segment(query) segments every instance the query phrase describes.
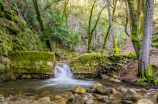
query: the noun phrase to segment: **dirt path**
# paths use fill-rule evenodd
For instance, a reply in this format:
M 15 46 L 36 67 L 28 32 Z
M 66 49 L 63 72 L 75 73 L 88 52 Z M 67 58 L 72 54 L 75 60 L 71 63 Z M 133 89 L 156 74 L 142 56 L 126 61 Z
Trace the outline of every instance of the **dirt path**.
M 135 52 L 133 45 L 131 41 L 131 39 L 128 39 L 126 43 L 125 42 L 124 46 L 122 46 L 121 52 L 118 54 L 123 54 L 127 52 Z M 158 48 L 152 47 L 149 49 L 151 50 L 150 59 L 151 63 L 154 64 L 158 65 Z

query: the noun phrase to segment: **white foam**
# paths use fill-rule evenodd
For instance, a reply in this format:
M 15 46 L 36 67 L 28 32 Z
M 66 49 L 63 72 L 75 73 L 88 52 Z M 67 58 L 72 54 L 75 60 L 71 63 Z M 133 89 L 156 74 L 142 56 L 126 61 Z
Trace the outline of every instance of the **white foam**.
M 75 79 L 73 78 L 73 74 L 70 69 L 69 65 L 63 63 L 59 63 L 55 65 L 54 70 L 54 77 L 56 78 L 52 78 L 45 81 L 47 84 L 43 86 L 39 87 L 41 88 L 49 86 L 91 86 L 96 82 L 94 81 L 88 81 Z

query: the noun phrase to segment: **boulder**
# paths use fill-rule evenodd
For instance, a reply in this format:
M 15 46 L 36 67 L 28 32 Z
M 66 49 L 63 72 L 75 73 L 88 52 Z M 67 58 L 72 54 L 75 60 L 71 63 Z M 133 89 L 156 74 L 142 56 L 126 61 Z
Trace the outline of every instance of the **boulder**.
M 133 102 L 128 100 L 124 100 L 123 99 L 122 104 L 133 104 Z
M 91 87 L 94 88 L 95 88 L 99 86 L 103 86 L 102 85 L 101 83 L 96 83 Z
M 57 95 L 53 98 L 58 99 L 62 98 L 60 97 L 62 96 Z
M 101 78 L 104 79 L 108 79 L 109 77 L 109 76 L 105 74 L 101 74 Z
M 154 103 L 149 100 L 145 99 L 144 99 L 140 99 L 137 104 L 152 104 Z
M 139 97 L 136 91 L 132 89 L 129 89 L 126 93 L 123 99 L 134 102 L 138 101 Z
M 93 93 L 101 94 L 108 95 L 109 93 L 109 92 L 106 88 L 106 87 L 99 83 L 95 83 L 91 88 L 87 90 L 88 92 Z
M 59 100 L 58 104 L 66 104 L 67 102 L 68 101 L 64 98 L 63 98 L 59 99 Z
M 110 81 L 114 81 L 114 78 L 110 77 L 112 78 L 107 79 Z
M 114 82 L 121 82 L 121 80 L 117 79 L 115 79 Z
M 79 86 L 77 86 L 73 91 L 76 93 L 85 93 L 87 91 L 85 89 Z
M 120 91 L 124 91 L 123 90 L 121 86 L 115 87 L 116 89 L 116 90 Z
M 70 104 L 84 104 L 85 102 L 85 100 L 79 95 L 75 94 L 74 97 L 74 99 L 72 103 Z
M 94 96 L 96 100 L 106 100 L 110 97 L 107 96 L 104 96 L 97 94 L 94 95 Z
M 113 88 L 111 91 L 112 94 L 117 94 L 117 91 Z
M 41 98 L 37 101 L 41 102 L 46 101 L 50 101 L 50 97 L 44 97 L 42 98 Z
M 118 79 L 119 77 L 117 75 L 113 75 L 113 78 Z
M 74 97 L 72 93 L 71 92 L 69 93 L 65 96 L 65 98 L 68 102 L 72 102 L 74 99 Z
M 109 93 L 109 92 L 106 88 L 105 86 L 98 86 L 97 88 L 96 86 L 96 89 L 95 93 L 108 95 Z
M 86 102 L 86 104 L 93 104 L 93 96 L 89 93 L 85 93 L 84 96 L 84 98 L 83 98 Z

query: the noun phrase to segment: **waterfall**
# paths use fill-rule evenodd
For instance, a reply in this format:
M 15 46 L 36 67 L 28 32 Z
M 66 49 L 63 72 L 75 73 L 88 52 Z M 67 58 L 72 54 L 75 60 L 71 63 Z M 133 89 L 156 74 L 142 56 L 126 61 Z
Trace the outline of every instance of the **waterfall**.
M 69 88 L 69 87 L 84 86 L 92 86 L 95 82 L 96 81 L 92 81 L 84 79 L 83 80 L 79 79 L 75 79 L 73 78 L 73 74 L 70 69 L 69 65 L 68 65 L 64 63 L 56 63 L 54 67 L 54 78 L 49 79 L 44 81 L 46 84 L 44 86 L 38 87 L 41 88 L 50 86 L 54 86 L 55 88 L 55 86 L 59 88 L 59 87 L 63 87 L 64 86 Z
M 57 63 L 56 65 L 55 63 L 54 70 L 54 77 L 57 78 L 73 78 L 73 74 L 70 69 L 69 65 L 68 65 L 64 63 Z

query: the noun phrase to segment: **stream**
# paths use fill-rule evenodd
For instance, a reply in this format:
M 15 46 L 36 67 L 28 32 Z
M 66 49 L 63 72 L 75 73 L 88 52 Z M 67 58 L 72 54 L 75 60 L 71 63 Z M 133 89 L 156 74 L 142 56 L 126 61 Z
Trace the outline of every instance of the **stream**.
M 146 93 L 144 90 L 143 92 L 142 87 L 134 85 L 127 83 L 122 82 L 118 83 L 111 81 L 96 78 L 92 78 L 88 79 L 89 78 L 81 79 L 74 79 L 72 74 L 68 66 L 62 66 L 63 68 L 59 67 L 60 65 L 54 68 L 58 72 L 54 72 L 56 75 L 55 74 L 55 78 L 49 79 L 24 79 L 13 81 L 6 82 L 0 83 L 0 95 L 2 95 L 5 97 L 9 96 L 10 95 L 17 95 L 19 94 L 28 96 L 32 96 L 36 99 L 47 96 L 63 95 L 67 93 L 68 92 L 72 92 L 72 91 L 76 86 L 80 86 L 86 89 L 90 88 L 94 83 L 100 83 L 105 86 L 109 89 L 121 87 L 123 89 L 120 91 L 117 90 L 118 96 L 115 97 L 115 99 L 120 99 L 121 96 L 118 94 L 124 94 L 127 90 L 131 88 L 136 90 L 138 94 L 140 94 L 145 97 L 144 98 L 152 101 L 155 102 L 157 97 L 158 91 L 157 89 L 148 89 Z M 64 67 L 68 68 L 65 70 L 69 73 L 65 73 L 65 77 L 62 73 Z M 61 76 L 63 77 L 60 77 Z

